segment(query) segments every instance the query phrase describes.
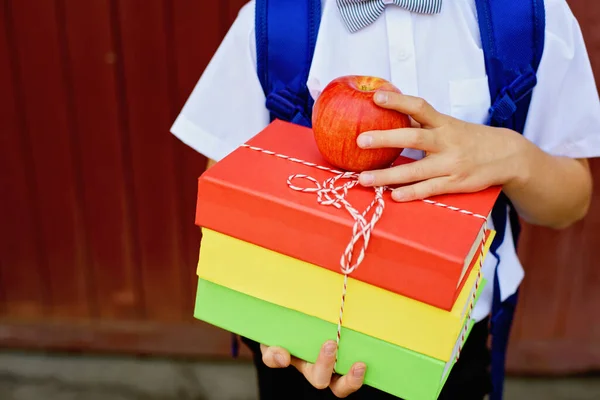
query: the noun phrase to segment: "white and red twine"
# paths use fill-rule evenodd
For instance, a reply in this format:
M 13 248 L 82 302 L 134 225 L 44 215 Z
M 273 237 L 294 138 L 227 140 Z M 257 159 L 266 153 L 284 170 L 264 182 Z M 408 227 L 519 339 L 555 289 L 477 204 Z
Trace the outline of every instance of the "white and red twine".
M 293 162 L 333 173 L 334 176 L 321 182 L 310 176 L 301 174 L 296 174 L 289 177 L 287 183 L 290 188 L 299 192 L 316 194 L 318 203 L 325 206 L 329 205 L 338 208 L 345 208 L 354 220 L 352 236 L 340 260 L 341 270 L 344 276 L 342 295 L 337 330 L 337 344 L 339 348 L 347 288 L 348 276 L 357 269 L 363 260 L 375 225 L 382 215 L 385 207 L 383 196 L 384 191 L 392 189 L 383 186 L 374 188 L 375 196 L 373 200 L 362 213 L 355 209 L 346 198 L 350 189 L 359 185 L 358 174 L 351 172 L 344 172 L 254 146 L 243 144 L 242 147 Z M 482 276 L 483 256 L 485 249 L 487 226 L 487 217 L 464 209 L 425 199 L 424 203 L 443 208 L 480 219 L 484 221 L 484 233 L 480 249 L 479 270 L 475 285 L 475 289 L 472 294 L 465 324 L 461 334 L 456 356 L 457 361 L 467 337 L 470 319 L 474 306 Z M 299 179 L 304 179 L 312 183 L 313 187 L 305 187 L 297 186 L 293 182 Z M 355 248 L 362 238 L 362 244 L 355 261 Z M 370 219 L 366 218 L 371 213 Z

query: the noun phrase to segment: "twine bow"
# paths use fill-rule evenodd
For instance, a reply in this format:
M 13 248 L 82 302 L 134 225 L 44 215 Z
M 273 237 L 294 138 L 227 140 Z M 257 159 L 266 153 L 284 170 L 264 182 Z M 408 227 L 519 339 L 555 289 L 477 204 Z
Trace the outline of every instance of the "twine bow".
M 356 173 L 346 172 L 327 179 L 322 183 L 310 176 L 298 174 L 290 176 L 287 183 L 291 189 L 305 193 L 317 193 L 317 203 L 325 206 L 329 205 L 340 209 L 344 207 L 354 220 L 352 236 L 340 260 L 341 269 L 344 274 L 348 275 L 358 268 L 364 259 L 374 227 L 383 214 L 385 203 L 383 199 L 384 187 L 379 187 L 375 188 L 375 197 L 368 207 L 361 213 L 353 207 L 347 199 L 349 190 L 359 185 L 358 176 Z M 292 183 L 296 179 L 301 179 L 308 180 L 315 186 L 311 188 L 297 186 Z M 356 260 L 354 260 L 355 248 L 361 239 L 363 239 Z M 369 221 L 367 221 L 367 217 L 372 209 L 375 209 Z M 343 180 L 347 181 L 336 186 L 337 183 Z

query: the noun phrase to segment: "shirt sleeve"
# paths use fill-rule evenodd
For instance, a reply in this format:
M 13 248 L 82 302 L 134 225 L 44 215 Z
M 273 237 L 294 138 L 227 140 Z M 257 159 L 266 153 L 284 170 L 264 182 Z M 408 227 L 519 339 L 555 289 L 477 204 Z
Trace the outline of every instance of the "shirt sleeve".
M 216 161 L 220 160 L 263 129 L 269 123 L 269 115 L 265 105 L 265 97 L 256 70 L 254 27 L 254 2 L 252 1 L 242 7 L 236 19 L 200 78 L 172 127 L 171 132 L 183 142 L 205 156 Z
M 591 158 L 600 156 L 600 104 L 597 88 L 589 58 L 580 27 L 565 0 L 547 0 L 547 19 L 545 48 L 538 72 L 538 84 L 534 91 L 529 115 L 524 134 L 531 141 L 550 154 L 575 158 Z

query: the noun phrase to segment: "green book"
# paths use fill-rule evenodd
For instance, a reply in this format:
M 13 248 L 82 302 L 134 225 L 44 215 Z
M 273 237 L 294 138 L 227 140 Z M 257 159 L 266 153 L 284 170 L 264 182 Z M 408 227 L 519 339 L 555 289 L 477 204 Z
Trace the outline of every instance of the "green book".
M 329 322 L 249 296 L 199 278 L 194 317 L 202 321 L 269 346 L 279 346 L 285 348 L 293 355 L 309 362 L 315 362 L 322 345 L 328 340 L 336 340 L 337 326 Z M 342 328 L 336 372 L 340 374 L 346 374 L 355 362 L 364 362 L 367 366 L 365 384 L 406 400 L 436 400 L 454 364 L 454 359 L 447 363 L 432 358 L 346 328 Z M 474 323 L 473 319 L 469 321 L 469 333 Z M 480 293 L 485 285 L 484 281 L 480 288 Z

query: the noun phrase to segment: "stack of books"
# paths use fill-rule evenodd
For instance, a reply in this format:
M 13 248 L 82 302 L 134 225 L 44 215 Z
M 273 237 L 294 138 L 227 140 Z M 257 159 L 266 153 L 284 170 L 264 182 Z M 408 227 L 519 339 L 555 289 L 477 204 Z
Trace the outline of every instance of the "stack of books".
M 365 384 L 407 400 L 433 400 L 437 398 L 460 353 L 474 322 L 470 315 L 486 282 L 482 276 L 482 265 L 494 235 L 486 224 L 500 190 L 494 187 L 477 193 L 441 196 L 423 201 L 400 203 L 392 201 L 389 188 L 368 188 L 358 185 L 354 174 L 337 171 L 321 157 L 310 129 L 276 120 L 263 130 L 199 177 L 196 222 L 203 232 L 197 273 L 199 277 L 195 311 L 195 318 L 266 345 L 283 347 L 293 355 L 313 363 L 326 340 L 338 340 L 336 372 L 344 375 L 356 361 L 367 364 Z M 414 161 L 400 156 L 398 164 Z

